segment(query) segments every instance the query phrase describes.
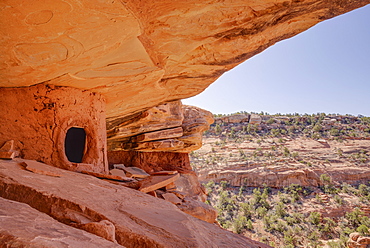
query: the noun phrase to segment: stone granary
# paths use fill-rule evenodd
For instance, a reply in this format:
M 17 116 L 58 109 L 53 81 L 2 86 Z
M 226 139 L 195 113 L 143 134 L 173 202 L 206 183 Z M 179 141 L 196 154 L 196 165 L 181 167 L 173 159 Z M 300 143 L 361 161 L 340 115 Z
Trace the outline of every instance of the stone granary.
M 40 84 L 35 86 L 15 88 L 0 88 L 0 113 L 2 117 L 0 121 L 0 145 L 10 140 L 14 141 L 13 150 L 17 151 L 19 157 L 39 161 L 61 168 L 71 170 L 90 170 L 96 172 L 108 172 L 106 141 L 105 110 L 105 101 L 99 94 L 74 88 Z M 88 166 L 90 168 L 81 168 Z
M 190 166 L 187 153 L 201 146 L 201 134 L 212 121 L 212 114 L 195 107 L 183 106 L 179 100 L 198 94 L 225 72 L 277 42 L 295 35 L 322 21 L 368 4 L 370 0 L 320 1 L 275 1 L 270 0 L 256 1 L 235 0 L 217 1 L 156 1 L 46 0 L 42 1 L 4 0 L 0 5 L 0 156 L 8 160 L 0 160 L 0 216 L 19 216 L 0 220 L 0 241 L 11 247 L 26 245 L 57 247 L 75 244 L 104 247 L 264 247 L 268 246 L 228 232 L 216 226 L 185 214 L 172 204 L 138 191 L 78 173 L 83 171 L 106 176 L 116 163 L 139 167 L 152 174 L 165 170 L 181 172 L 176 186 L 187 192 L 189 197 L 202 198 L 202 190 Z M 35 218 L 45 225 L 55 226 L 58 232 L 49 234 L 31 224 Z M 49 242 L 65 236 L 64 242 Z

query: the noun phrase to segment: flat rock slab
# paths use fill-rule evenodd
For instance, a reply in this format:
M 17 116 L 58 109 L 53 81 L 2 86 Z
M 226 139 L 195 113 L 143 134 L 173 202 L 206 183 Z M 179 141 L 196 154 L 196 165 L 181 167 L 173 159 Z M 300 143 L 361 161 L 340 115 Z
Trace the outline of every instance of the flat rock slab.
M 182 192 L 175 190 L 167 190 L 168 193 L 172 193 L 176 195 L 178 198 L 182 200 L 183 199 L 186 197 L 186 194 Z
M 158 172 L 153 172 L 149 174 L 151 175 L 171 175 L 179 173 L 176 171 L 156 171 Z
M 113 168 L 115 169 L 119 169 L 123 170 L 125 168 L 124 164 L 113 164 Z
M 59 222 L 49 216 L 30 207 L 29 205 L 5 199 L 0 197 L 0 241 L 1 247 L 37 247 L 60 248 L 74 248 L 78 247 L 83 248 L 101 248 L 105 247 L 114 248 L 120 248 L 124 247 L 97 236 L 85 231 L 74 228 Z
M 24 170 L 19 164 L 30 160 L 18 159 L 14 160 L 0 160 L 0 197 L 28 204 L 33 208 L 45 213 L 57 220 L 64 223 L 70 223 L 83 217 L 97 223 L 106 220 L 115 225 L 115 237 L 118 243 L 127 247 L 138 247 L 142 248 L 157 247 L 239 247 L 270 247 L 259 242 L 253 241 L 240 235 L 234 234 L 215 225 L 199 220 L 181 211 L 174 205 L 161 199 L 155 198 L 139 191 L 110 183 L 88 175 L 55 168 L 55 172 L 61 175 L 60 177 L 52 177 Z M 39 224 L 45 226 L 50 230 L 49 224 Z M 11 222 L 18 219 L 10 217 Z
M 116 176 L 121 176 L 119 177 L 125 178 L 126 176 L 125 172 L 123 170 L 119 169 L 112 169 L 111 171 L 110 169 L 110 174 Z
M 165 175 L 151 176 L 139 182 L 140 187 L 139 190 L 140 191 L 146 193 L 150 192 L 155 190 L 166 186 L 172 183 L 177 180 L 180 176 L 179 174 L 175 174 L 173 175 Z
M 124 180 L 124 178 L 120 176 L 115 175 L 111 175 L 99 173 L 88 171 L 81 171 L 81 173 L 89 175 L 102 179 L 120 180 Z
M 15 152 L 7 151 L 0 151 L 0 159 L 5 159 L 10 160 L 14 158 L 15 156 Z
M 151 176 L 143 170 L 137 167 L 125 167 L 123 168 L 122 168 L 126 173 L 127 176 L 137 178 L 145 178 L 149 176 Z
M 178 205 L 182 203 L 182 202 L 175 194 L 171 193 L 164 193 L 166 194 L 162 194 L 162 196 L 165 200 L 170 202 L 176 205 Z
M 62 175 L 57 173 L 56 173 L 54 167 L 45 165 L 45 164 L 35 161 L 28 160 L 30 161 L 20 163 L 20 165 L 24 167 L 25 169 L 34 173 L 50 176 L 55 177 L 59 177 Z

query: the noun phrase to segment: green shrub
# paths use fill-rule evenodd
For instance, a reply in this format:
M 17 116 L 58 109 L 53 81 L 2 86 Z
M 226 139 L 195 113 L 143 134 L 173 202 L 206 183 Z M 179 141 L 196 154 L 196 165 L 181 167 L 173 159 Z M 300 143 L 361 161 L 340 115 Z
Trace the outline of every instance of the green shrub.
M 252 217 L 253 211 L 252 213 L 253 208 L 250 203 L 240 203 L 239 206 L 242 211 L 243 215 L 248 219 L 250 219 Z
M 320 124 L 316 124 L 312 129 L 312 131 L 316 132 L 320 132 L 322 130 L 322 126 Z
M 226 181 L 221 181 L 220 184 L 221 187 L 224 191 L 228 186 L 228 182 Z
M 250 219 L 247 221 L 246 228 L 246 229 L 251 230 L 253 230 L 253 224 L 251 220 Z
M 270 125 L 276 122 L 275 121 L 273 118 L 271 118 L 265 123 Z
M 248 224 L 247 219 L 245 216 L 241 215 L 240 215 L 234 220 L 233 224 L 233 228 L 234 232 L 238 233 L 239 234 L 246 228 L 247 224 Z
M 331 178 L 326 174 L 321 174 L 320 176 L 320 180 L 323 184 L 327 184 L 331 183 Z
M 328 241 L 327 244 L 329 248 L 344 248 L 346 247 L 345 243 L 342 243 L 344 242 L 340 240 L 338 241 Z
M 363 196 L 366 196 L 370 194 L 370 187 L 369 187 L 364 184 L 360 184 L 358 190 L 359 190 L 359 194 Z
M 343 200 L 339 195 L 335 195 L 334 198 L 334 200 L 337 204 L 342 205 L 343 205 Z
M 294 235 L 292 230 L 290 229 L 288 229 L 288 230 L 284 232 L 284 241 L 285 247 L 295 247 L 296 241 L 297 241 L 295 235 Z
M 285 205 L 284 203 L 280 201 L 281 202 L 278 202 L 275 208 L 276 215 L 280 218 L 282 218 L 286 216 L 287 214 L 287 212 L 285 210 Z
M 355 230 L 358 232 L 363 235 L 368 235 L 369 233 L 369 228 L 365 225 L 361 224 L 363 225 L 361 225 Z
M 310 223 L 317 226 L 321 221 L 321 214 L 317 212 L 311 212 L 308 218 Z
M 274 226 L 274 229 L 279 232 L 282 233 L 287 230 L 287 226 L 285 222 L 279 219 Z
M 319 225 L 319 229 L 321 232 L 330 233 L 328 232 L 333 232 L 334 228 L 336 227 L 336 223 L 331 219 L 327 217 L 326 216 L 323 220 L 324 223 L 323 223 Z
M 339 130 L 336 128 L 332 128 L 329 130 L 329 134 L 333 136 L 339 136 L 340 134 Z
M 267 213 L 267 209 L 264 207 L 259 207 L 256 209 L 256 213 L 259 218 L 263 218 L 266 214 Z
M 361 223 L 362 217 L 364 214 L 359 208 L 355 208 L 353 211 L 345 214 L 346 219 L 348 220 L 350 225 L 354 227 L 358 227 Z

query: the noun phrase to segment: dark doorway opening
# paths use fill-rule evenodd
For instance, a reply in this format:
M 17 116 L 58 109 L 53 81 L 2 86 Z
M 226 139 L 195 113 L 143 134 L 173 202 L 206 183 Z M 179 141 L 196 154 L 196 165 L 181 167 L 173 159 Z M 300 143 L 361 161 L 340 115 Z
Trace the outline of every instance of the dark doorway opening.
M 81 163 L 83 158 L 85 148 L 86 138 L 86 133 L 84 129 L 82 128 L 72 127 L 67 131 L 65 141 L 65 152 L 67 157 L 70 162 Z

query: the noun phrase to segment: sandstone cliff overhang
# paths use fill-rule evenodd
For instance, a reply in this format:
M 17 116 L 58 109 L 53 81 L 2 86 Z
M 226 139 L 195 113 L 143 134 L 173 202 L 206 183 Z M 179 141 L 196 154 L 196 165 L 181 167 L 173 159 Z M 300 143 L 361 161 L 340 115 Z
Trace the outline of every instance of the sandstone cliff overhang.
M 0 49 L 0 87 L 17 87 L 34 85 L 44 82 L 55 85 L 75 87 L 101 93 L 107 100 L 107 116 L 109 120 L 129 115 L 166 102 L 186 98 L 199 93 L 226 71 L 279 41 L 293 36 L 309 28 L 322 21 L 368 4 L 370 0 L 330 0 L 326 1 L 310 0 L 287 1 L 283 0 L 244 1 L 240 0 L 212 1 L 148 1 L 140 0 L 102 1 L 95 0 L 15 1 L 5 0 L 0 3 L 0 22 L 1 26 Z

